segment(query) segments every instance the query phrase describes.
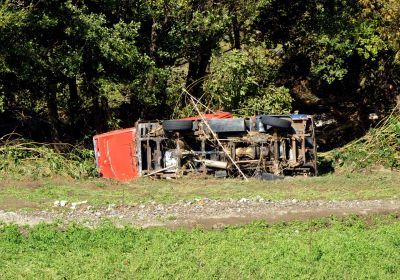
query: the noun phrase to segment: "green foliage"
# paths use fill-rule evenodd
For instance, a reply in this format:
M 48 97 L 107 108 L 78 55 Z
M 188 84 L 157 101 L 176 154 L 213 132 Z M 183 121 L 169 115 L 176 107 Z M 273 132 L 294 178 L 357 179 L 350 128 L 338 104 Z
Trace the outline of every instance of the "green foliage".
M 34 179 L 46 177 L 60 176 L 71 177 L 76 179 L 93 177 L 97 175 L 94 159 L 94 152 L 91 150 L 87 150 L 80 147 L 75 147 L 68 145 L 59 144 L 55 146 L 20 140 L 7 140 L 2 138 L 0 150 L 0 175 L 2 178 L 11 176 L 17 178 L 22 177 L 26 177 Z
M 356 216 L 345 218 L 330 218 L 305 222 L 283 223 L 273 225 L 257 222 L 246 226 L 225 228 L 221 230 L 208 231 L 200 229 L 190 230 L 179 229 L 173 231 L 166 229 L 136 229 L 128 227 L 118 229 L 107 223 L 95 229 L 91 229 L 76 225 L 39 225 L 32 228 L 19 228 L 15 225 L 0 225 L 0 263 L 3 268 L 0 272 L 1 279 L 51 278 L 86 279 L 110 278 L 127 279 L 134 277 L 141 279 L 157 278 L 202 279 L 262 279 L 295 278 L 306 279 L 341 278 L 345 275 L 350 278 L 364 278 L 397 279 L 400 273 L 400 224 L 396 216 L 370 216 L 368 221 Z
M 211 64 L 211 73 L 205 83 L 205 90 L 211 100 L 209 103 L 216 108 L 222 108 L 225 110 L 237 110 L 239 114 L 250 115 L 258 112 L 277 113 L 288 113 L 291 109 L 291 97 L 288 89 L 282 86 L 278 87 L 273 84 L 277 76 L 277 71 L 280 64 L 279 58 L 273 54 L 273 50 L 267 51 L 260 47 L 243 50 L 235 50 L 231 52 L 213 56 Z
M 378 165 L 380 165 L 390 169 L 400 169 L 400 116 L 396 110 L 385 122 L 376 128 L 371 129 L 365 136 L 341 148 L 326 154 L 326 156 L 330 156 L 334 159 L 336 166 L 340 169 L 345 170 L 356 171 L 368 168 L 372 168 Z
M 399 3 L 395 0 L 319 0 L 315 1 L 299 0 L 249 0 L 192 1 L 144 0 L 119 2 L 106 0 L 18 1 L 7 0 L 0 3 L 0 108 L 2 124 L 22 123 L 21 133 L 30 138 L 69 142 L 78 142 L 96 133 L 120 127 L 132 126 L 138 119 L 168 119 L 173 111 L 179 111 L 181 115 L 193 114 L 193 110 L 181 96 L 183 87 L 213 108 L 230 110 L 243 115 L 251 115 L 258 112 L 279 113 L 295 110 L 314 112 L 315 108 L 327 111 L 334 107 L 337 118 L 345 122 L 349 117 L 351 110 L 385 113 L 392 107 L 400 79 Z M 9 128 L 4 133 L 11 132 L 14 128 Z
M 312 59 L 311 73 L 317 77 L 320 77 L 329 83 L 332 83 L 337 80 L 341 80 L 347 75 L 349 66 L 345 61 L 353 56 L 357 56 L 366 61 L 375 61 L 378 57 L 379 53 L 387 50 L 385 42 L 381 39 L 380 34 L 376 31 L 378 27 L 378 22 L 371 20 L 363 20 L 356 22 L 351 30 L 342 30 L 333 34 L 315 34 L 314 42 L 312 42 L 310 52 Z
M 282 114 L 291 112 L 291 105 L 292 99 L 290 95 L 289 89 L 285 88 L 284 86 L 278 87 L 272 85 L 265 88 L 259 90 L 259 94 L 255 96 L 250 96 L 242 103 L 237 111 L 238 112 L 243 115 L 253 115 L 261 113 L 276 114 Z
M 129 101 L 134 93 L 134 85 L 143 83 L 149 68 L 153 67 L 151 62 L 145 54 L 139 52 L 137 44 L 138 31 L 140 24 L 132 20 L 127 22 L 120 21 L 113 23 L 104 14 L 91 11 L 84 5 L 77 5 L 70 1 L 49 1 L 45 3 L 39 2 L 35 5 L 13 10 L 13 5 L 9 3 L 3 4 L 2 8 L 9 13 L 14 13 L 16 18 L 22 11 L 26 18 L 22 24 L 11 26 L 15 43 L 10 47 L 8 42 L 0 47 L 0 58 L 4 58 L 1 63 L 0 74 L 5 75 L 11 75 L 11 79 L 2 79 L 8 103 L 13 100 L 12 97 L 16 95 L 33 103 L 29 108 L 35 108 L 37 104 L 44 102 L 48 108 L 47 112 L 42 109 L 32 112 L 45 119 L 47 114 L 52 126 L 56 127 L 59 122 L 65 122 L 69 119 L 62 119 L 62 112 L 74 112 L 72 123 L 79 123 L 79 118 L 87 118 L 85 114 L 76 115 L 78 111 L 85 112 L 87 107 L 93 106 L 93 114 L 106 116 L 103 122 L 118 121 L 118 116 L 108 112 L 100 112 L 109 110 L 113 112 Z M 61 91 L 68 101 L 64 103 L 55 96 L 60 96 Z M 6 41 L 7 37 L 1 36 L 0 41 Z M 104 100 L 104 104 L 100 104 L 100 100 Z M 144 90 L 140 94 L 147 94 Z M 78 94 L 73 94 L 74 89 Z
M 290 1 L 294 4 L 283 8 L 284 4 L 278 1 L 273 1 L 263 7 L 263 18 L 260 18 L 260 29 L 265 29 L 269 36 L 266 36 L 267 45 L 273 45 L 279 43 L 284 44 L 286 53 L 290 57 L 304 56 L 310 61 L 310 68 L 305 70 L 310 72 L 312 78 L 318 81 L 323 81 L 330 84 L 345 79 L 352 68 L 351 62 L 354 58 L 358 58 L 368 64 L 373 64 L 387 49 L 388 42 L 382 39 L 381 35 L 378 31 L 379 27 L 382 22 L 380 16 L 375 15 L 379 5 L 375 6 L 375 11 L 366 16 L 364 6 L 356 1 L 342 0 L 320 0 L 316 1 Z M 307 76 L 308 72 L 300 74 Z M 297 23 L 292 25 L 292 21 Z

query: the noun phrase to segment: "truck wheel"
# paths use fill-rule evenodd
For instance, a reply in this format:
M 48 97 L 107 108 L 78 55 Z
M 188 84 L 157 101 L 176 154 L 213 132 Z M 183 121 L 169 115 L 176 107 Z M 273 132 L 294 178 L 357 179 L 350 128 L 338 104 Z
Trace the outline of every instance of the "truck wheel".
M 166 131 L 171 131 L 169 132 L 176 131 L 188 131 L 192 130 L 192 126 L 193 126 L 192 122 L 194 122 L 191 120 L 164 120 L 162 126 L 163 124 L 163 129 Z
M 288 128 L 291 126 L 291 122 L 288 120 L 270 116 L 264 115 L 263 115 L 261 119 L 261 120 L 264 125 L 268 125 L 273 127 L 284 128 Z

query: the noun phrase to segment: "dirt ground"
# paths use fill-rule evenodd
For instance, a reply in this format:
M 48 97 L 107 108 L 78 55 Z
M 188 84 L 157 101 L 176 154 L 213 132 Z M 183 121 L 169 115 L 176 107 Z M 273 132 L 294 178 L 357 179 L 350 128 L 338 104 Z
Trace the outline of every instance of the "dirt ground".
M 105 220 L 109 220 L 118 226 L 131 225 L 137 227 L 155 227 L 159 226 L 171 228 L 191 228 L 195 227 L 210 228 L 219 228 L 229 225 L 245 224 L 253 221 L 260 220 L 272 223 L 283 221 L 300 220 L 305 220 L 333 215 L 342 216 L 353 214 L 362 215 L 382 213 L 389 213 L 400 214 L 400 200 L 374 200 L 330 201 L 300 201 L 296 200 L 270 201 L 261 198 L 232 200 L 213 200 L 205 198 L 171 204 L 150 203 L 133 206 L 118 206 L 111 204 L 106 207 L 93 207 L 84 201 L 72 203 L 56 201 L 53 209 L 37 211 L 10 211 L 0 210 L 0 221 L 7 223 L 14 223 L 22 225 L 35 225 L 42 222 L 46 223 L 57 222 L 76 222 L 90 227 L 95 226 Z

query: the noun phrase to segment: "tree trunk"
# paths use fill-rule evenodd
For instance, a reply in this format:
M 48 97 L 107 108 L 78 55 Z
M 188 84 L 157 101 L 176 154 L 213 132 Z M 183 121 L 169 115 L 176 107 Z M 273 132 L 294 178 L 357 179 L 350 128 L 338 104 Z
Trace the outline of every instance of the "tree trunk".
M 236 49 L 241 49 L 240 29 L 239 22 L 238 24 L 237 16 L 238 15 L 234 14 L 232 19 L 232 23 L 233 41 L 233 47 Z
M 156 29 L 157 25 L 157 21 L 153 18 L 152 20 L 151 31 L 150 43 L 149 50 L 149 55 L 156 63 L 156 57 L 155 57 L 157 46 L 157 34 L 158 36 Z
M 208 48 L 203 48 L 201 53 L 196 59 L 189 61 L 189 68 L 187 77 L 186 82 L 186 87 L 191 94 L 196 97 L 200 98 L 203 92 L 203 79 L 206 74 L 208 64 L 211 58 L 211 54 L 212 48 L 206 47 Z
M 89 80 L 87 86 L 89 95 L 90 95 L 92 103 L 91 113 L 92 113 L 94 124 L 94 126 L 96 133 L 102 133 L 108 131 L 108 121 L 107 116 L 108 112 L 104 112 L 104 109 L 108 111 L 108 106 L 106 106 L 106 103 L 103 98 L 100 98 L 99 93 L 95 85 L 93 80 Z
M 47 95 L 47 100 L 46 100 L 48 112 L 49 122 L 52 141 L 56 142 L 60 142 L 59 125 L 58 103 L 57 102 L 57 93 L 56 91 L 57 89 L 55 84 L 50 87 L 49 92 Z
M 69 123 L 71 128 L 71 132 L 76 136 L 78 135 L 77 130 L 76 123 L 77 125 L 79 107 L 81 103 L 81 101 L 79 97 L 77 84 L 76 82 L 76 78 L 67 78 L 69 90 L 68 109 L 68 115 Z

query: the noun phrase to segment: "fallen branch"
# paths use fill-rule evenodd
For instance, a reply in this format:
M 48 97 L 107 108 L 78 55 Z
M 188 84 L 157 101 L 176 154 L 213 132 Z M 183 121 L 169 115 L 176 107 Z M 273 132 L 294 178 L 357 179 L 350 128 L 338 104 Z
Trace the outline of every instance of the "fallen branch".
M 161 169 L 145 175 L 141 177 L 148 177 L 162 172 L 172 168 L 177 167 L 174 165 L 172 166 L 171 166 Z
M 248 179 L 246 176 L 234 160 L 229 154 L 227 150 L 225 148 L 221 143 L 218 137 L 215 133 L 211 128 L 207 121 L 204 117 L 204 114 L 202 114 L 197 105 L 195 102 L 194 98 L 188 93 L 190 97 L 190 99 L 195 109 L 198 113 L 202 120 L 209 130 L 214 138 L 217 142 L 220 147 L 221 147 L 225 154 L 236 168 L 239 172 L 241 176 L 246 180 L 244 181 L 248 181 Z

